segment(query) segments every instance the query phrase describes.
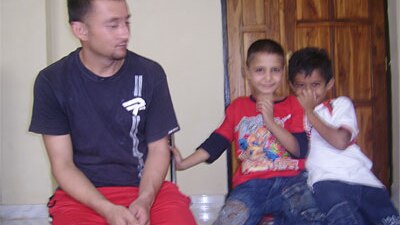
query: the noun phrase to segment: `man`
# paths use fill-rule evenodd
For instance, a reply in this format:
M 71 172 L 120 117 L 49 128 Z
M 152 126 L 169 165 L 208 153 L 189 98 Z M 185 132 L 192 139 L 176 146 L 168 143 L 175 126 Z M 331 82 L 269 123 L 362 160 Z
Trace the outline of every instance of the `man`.
M 130 35 L 129 21 L 130 16 L 126 0 L 68 0 L 69 20 L 73 34 L 81 41 L 81 47 L 40 72 L 35 82 L 33 111 L 30 131 L 42 134 L 45 146 L 50 160 L 52 172 L 60 187 L 49 201 L 49 212 L 54 225 L 81 224 L 139 225 L 150 224 L 183 224 L 187 225 L 196 224 L 189 208 L 189 199 L 180 193 L 174 184 L 164 181 L 168 168 L 170 156 L 168 145 L 168 136 L 179 129 L 173 108 L 164 71 L 158 64 L 127 50 L 127 46 Z

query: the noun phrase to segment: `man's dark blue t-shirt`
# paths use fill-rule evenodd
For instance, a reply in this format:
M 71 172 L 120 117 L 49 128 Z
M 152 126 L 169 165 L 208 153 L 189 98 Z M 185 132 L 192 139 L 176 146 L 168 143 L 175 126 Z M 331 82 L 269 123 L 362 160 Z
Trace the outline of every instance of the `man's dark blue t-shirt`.
M 165 74 L 161 66 L 154 62 L 129 51 L 123 65 L 115 75 L 105 78 L 96 75 L 84 67 L 79 57 L 80 48 L 41 71 L 35 81 L 34 94 L 34 103 L 31 124 L 29 130 L 36 133 L 51 135 L 71 135 L 74 161 L 76 165 L 89 179 L 96 186 L 138 186 L 143 169 L 147 154 L 147 144 L 160 139 L 179 129 L 172 103 Z

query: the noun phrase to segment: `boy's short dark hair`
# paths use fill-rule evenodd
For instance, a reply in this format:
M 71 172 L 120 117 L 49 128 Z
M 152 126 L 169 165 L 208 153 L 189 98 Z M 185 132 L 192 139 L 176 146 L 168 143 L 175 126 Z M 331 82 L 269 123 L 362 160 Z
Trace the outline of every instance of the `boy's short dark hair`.
M 276 54 L 282 56 L 284 59 L 284 51 L 281 45 L 277 42 L 273 40 L 269 39 L 261 39 L 252 43 L 250 47 L 248 49 L 247 54 L 246 65 L 249 66 L 256 53 L 265 52 L 265 53 Z
M 92 0 L 68 0 L 67 2 L 69 21 L 69 23 L 76 21 L 82 22 L 84 18 L 91 8 L 91 6 Z
M 293 83 L 296 75 L 300 73 L 305 75 L 306 77 L 311 75 L 314 70 L 319 70 L 320 73 L 325 80 L 325 83 L 327 83 L 332 79 L 333 75 L 332 67 L 330 58 L 325 50 L 321 48 L 311 47 L 306 47 L 295 52 L 291 57 L 289 61 L 288 77 L 290 82 Z

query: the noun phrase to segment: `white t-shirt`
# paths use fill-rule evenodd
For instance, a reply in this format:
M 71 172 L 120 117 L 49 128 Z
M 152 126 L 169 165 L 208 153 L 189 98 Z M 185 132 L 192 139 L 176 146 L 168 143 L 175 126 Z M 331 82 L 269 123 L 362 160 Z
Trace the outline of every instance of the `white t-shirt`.
M 315 129 L 308 126 L 311 131 L 310 138 L 310 148 L 309 155 L 306 161 L 306 168 L 309 173 L 308 183 L 311 187 L 315 182 L 326 180 L 334 180 L 348 183 L 359 184 L 375 187 L 385 187 L 371 171 L 372 163 L 363 153 L 357 144 L 352 144 L 344 150 L 337 149 L 324 140 Z M 356 115 L 353 104 L 349 98 L 345 97 L 340 97 L 318 105 L 314 110 L 319 117 L 328 124 L 334 127 L 342 127 L 348 130 L 352 133 L 352 140 L 355 141 L 359 131 L 358 129 Z

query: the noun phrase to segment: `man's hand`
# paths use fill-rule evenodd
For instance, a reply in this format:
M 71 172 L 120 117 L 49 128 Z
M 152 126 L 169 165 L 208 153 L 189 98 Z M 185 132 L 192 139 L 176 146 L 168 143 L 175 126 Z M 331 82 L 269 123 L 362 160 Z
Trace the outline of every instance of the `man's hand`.
M 130 214 L 134 216 L 137 222 L 135 225 L 150 225 L 150 211 L 152 203 L 146 200 L 139 197 L 134 201 L 134 203 L 133 201 L 129 207 Z
M 136 225 L 140 224 L 133 214 L 126 207 L 118 205 L 113 205 L 105 212 L 104 216 L 106 219 L 109 225 Z

